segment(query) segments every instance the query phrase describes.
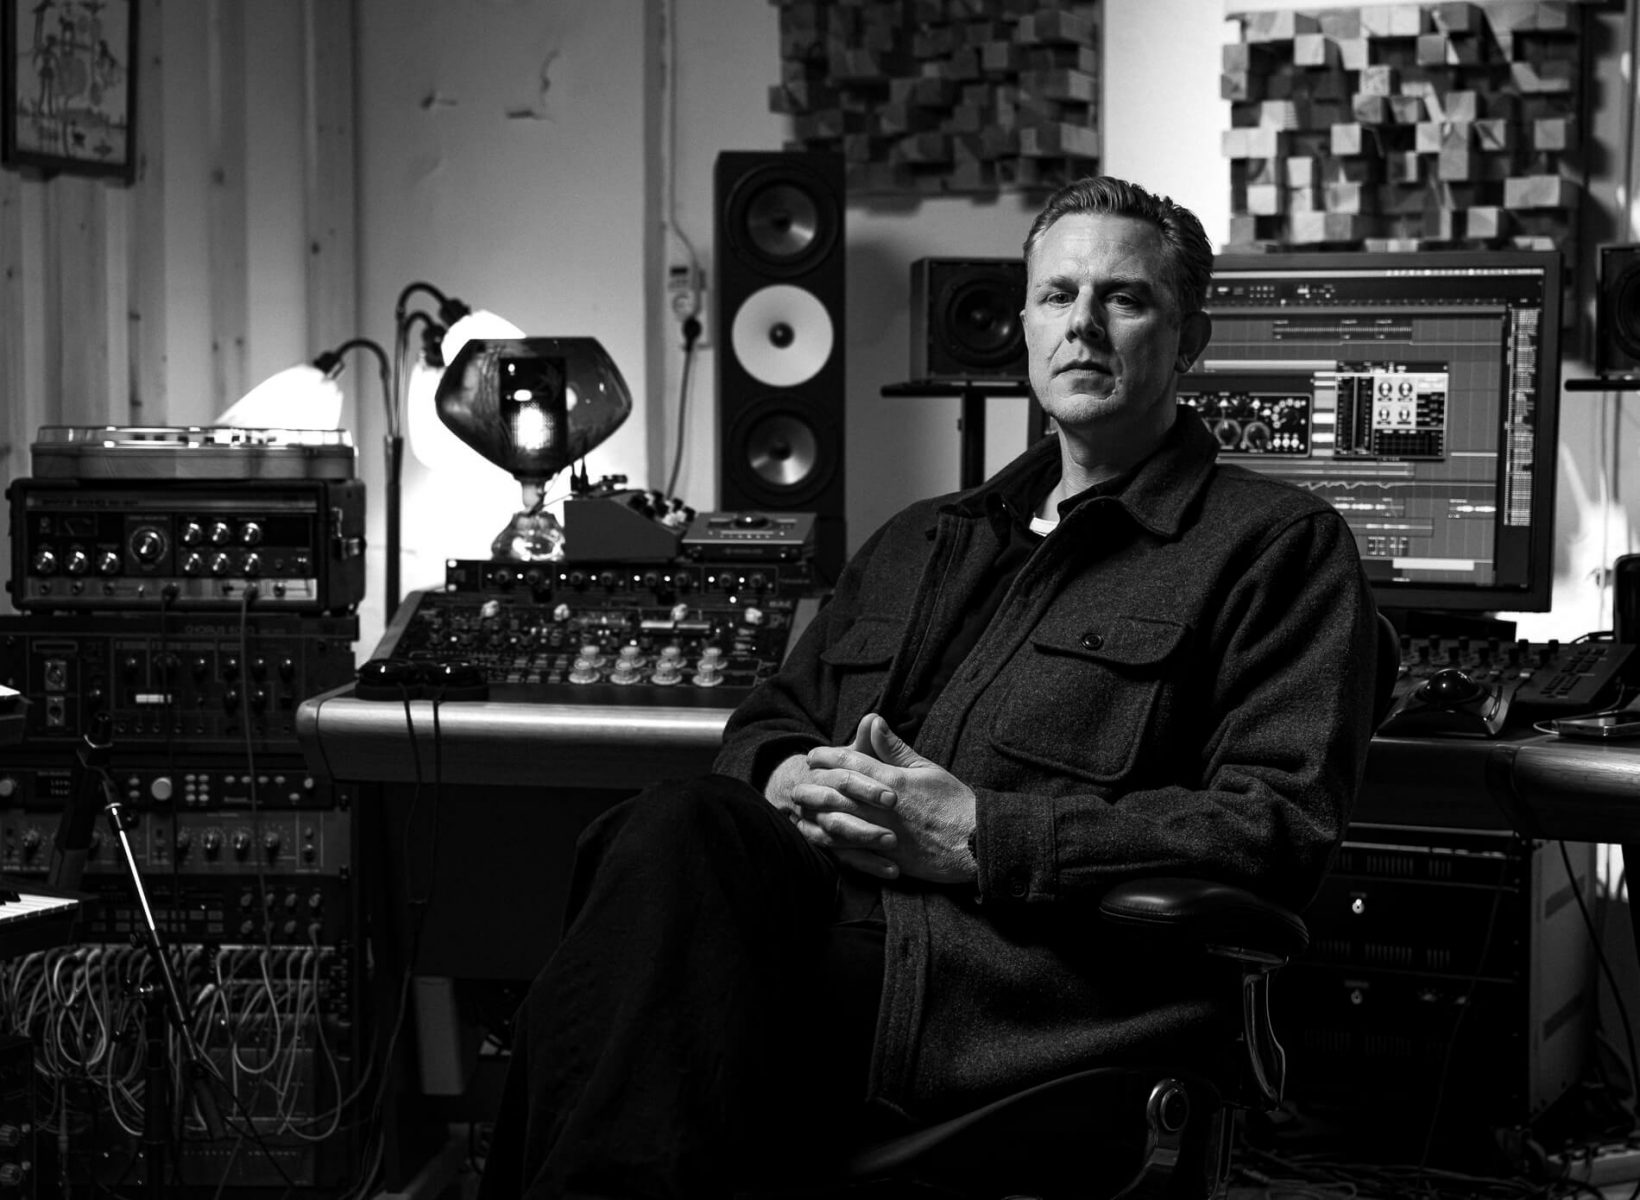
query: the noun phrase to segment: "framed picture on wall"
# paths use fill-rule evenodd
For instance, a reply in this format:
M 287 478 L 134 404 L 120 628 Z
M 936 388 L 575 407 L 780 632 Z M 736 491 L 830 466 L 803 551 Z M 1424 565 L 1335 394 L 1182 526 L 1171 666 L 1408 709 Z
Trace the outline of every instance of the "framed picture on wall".
M 7 166 L 47 176 L 62 173 L 108 177 L 128 183 L 134 179 L 136 0 L 0 0 L 0 161 Z

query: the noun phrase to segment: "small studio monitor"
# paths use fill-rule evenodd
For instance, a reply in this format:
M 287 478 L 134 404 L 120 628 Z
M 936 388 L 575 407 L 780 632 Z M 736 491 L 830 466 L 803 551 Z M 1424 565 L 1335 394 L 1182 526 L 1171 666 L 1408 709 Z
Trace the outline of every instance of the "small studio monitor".
M 1596 310 L 1596 368 L 1600 374 L 1629 374 L 1640 372 L 1640 245 L 1603 245 L 1599 249 L 1599 275 Z
M 835 579 L 844 555 L 844 200 L 841 158 L 822 152 L 728 152 L 718 155 L 715 172 L 719 504 L 723 510 L 804 511 L 816 513 L 816 562 L 826 576 Z
M 910 377 L 919 381 L 1004 380 L 1028 377 L 1021 313 L 1024 300 L 1025 278 L 1023 261 L 1017 258 L 923 258 L 912 262 Z

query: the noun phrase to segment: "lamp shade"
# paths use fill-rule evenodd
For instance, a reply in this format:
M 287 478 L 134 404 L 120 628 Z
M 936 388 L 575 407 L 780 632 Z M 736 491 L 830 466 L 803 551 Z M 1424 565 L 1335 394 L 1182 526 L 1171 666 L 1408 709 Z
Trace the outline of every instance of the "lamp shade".
M 332 373 L 312 364 L 302 364 L 281 370 L 254 387 L 216 419 L 216 425 L 259 428 L 336 429 L 340 423 L 344 400 L 342 392 Z
M 605 441 L 630 415 L 632 402 L 625 380 L 601 344 L 593 338 L 530 337 L 467 340 L 450 360 L 438 385 L 435 400 L 440 420 L 466 444 L 522 482 L 540 485 Z
M 517 339 L 525 337 L 524 331 L 505 318 L 487 309 L 469 310 L 450 324 L 442 339 L 441 348 L 445 363 L 452 362 L 462 346 L 471 339 Z

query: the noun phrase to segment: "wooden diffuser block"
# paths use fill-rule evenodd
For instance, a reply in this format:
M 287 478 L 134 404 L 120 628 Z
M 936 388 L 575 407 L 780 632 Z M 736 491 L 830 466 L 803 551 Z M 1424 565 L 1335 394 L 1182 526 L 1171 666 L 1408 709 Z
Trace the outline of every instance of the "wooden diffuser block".
M 1221 148 L 1231 163 L 1231 250 L 1279 247 L 1396 249 L 1558 246 L 1575 255 L 1580 143 L 1582 5 L 1575 0 L 1477 0 L 1468 3 L 1376 4 L 1355 8 L 1235 12 L 1241 41 L 1223 46 L 1221 96 L 1231 102 L 1231 127 L 1224 132 Z
M 1099 170 L 1100 0 L 775 0 L 780 11 L 781 75 L 769 93 L 771 110 L 792 116 L 793 149 L 839 151 L 844 157 L 846 187 L 851 194 L 991 194 L 1001 190 L 1049 188 Z

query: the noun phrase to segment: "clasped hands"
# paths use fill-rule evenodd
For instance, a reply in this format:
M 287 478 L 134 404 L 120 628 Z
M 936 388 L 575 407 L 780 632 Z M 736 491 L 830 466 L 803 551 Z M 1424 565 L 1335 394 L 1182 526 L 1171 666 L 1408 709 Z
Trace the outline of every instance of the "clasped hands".
M 830 851 L 844 865 L 885 880 L 903 875 L 940 884 L 973 881 L 977 869 L 968 845 L 976 821 L 974 793 L 951 773 L 922 756 L 899 738 L 879 714 L 869 713 L 863 717 L 849 746 L 822 746 L 785 760 L 770 777 L 764 795 L 787 814 L 808 842 Z

